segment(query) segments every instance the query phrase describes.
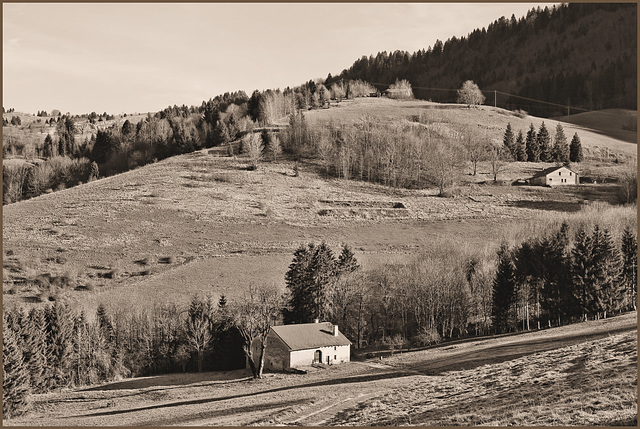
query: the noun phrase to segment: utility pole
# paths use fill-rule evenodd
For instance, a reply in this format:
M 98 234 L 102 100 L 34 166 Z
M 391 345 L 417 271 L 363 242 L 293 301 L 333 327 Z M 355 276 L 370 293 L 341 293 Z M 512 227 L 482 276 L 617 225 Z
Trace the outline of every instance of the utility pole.
M 494 107 L 497 107 L 497 90 L 494 90 Z

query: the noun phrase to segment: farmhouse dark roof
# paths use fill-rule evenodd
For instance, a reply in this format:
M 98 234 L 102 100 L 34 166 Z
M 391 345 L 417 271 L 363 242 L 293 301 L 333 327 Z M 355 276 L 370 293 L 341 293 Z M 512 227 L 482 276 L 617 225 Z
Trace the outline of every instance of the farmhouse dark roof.
M 575 172 L 565 166 L 555 166 L 543 170 L 533 175 L 532 178 L 542 177 L 554 172 L 560 169 L 565 168 L 571 171 L 575 174 Z
M 352 344 L 338 329 L 338 336 L 334 336 L 332 332 L 333 326 L 330 322 L 298 324 L 273 326 L 271 329 L 292 351 L 334 346 L 344 346 Z

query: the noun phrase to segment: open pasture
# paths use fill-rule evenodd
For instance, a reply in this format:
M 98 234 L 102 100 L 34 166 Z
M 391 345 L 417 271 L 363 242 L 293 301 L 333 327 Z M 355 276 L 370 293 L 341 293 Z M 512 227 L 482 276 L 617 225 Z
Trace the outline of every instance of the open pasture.
M 185 303 L 195 294 L 240 296 L 251 281 L 284 285 L 284 275 L 296 248 L 305 243 L 325 241 L 336 251 L 343 242 L 351 246 L 364 266 L 395 261 L 448 245 L 469 246 L 492 254 L 502 240 L 510 241 L 532 234 L 563 216 L 577 216 L 594 203 L 599 205 L 590 216 L 604 211 L 624 224 L 635 220 L 635 208 L 617 208 L 617 184 L 610 182 L 558 189 L 509 185 L 512 181 L 527 177 L 547 164 L 509 163 L 499 175 L 500 184 L 493 184 L 489 163 L 479 163 L 477 175 L 472 177 L 469 165 L 460 166 L 458 185 L 447 198 L 437 197 L 437 189 L 401 189 L 363 182 L 323 177 L 316 160 L 301 160 L 299 178 L 294 175 L 294 161 L 285 157 L 277 162 L 263 161 L 257 171 L 247 171 L 248 160 L 244 156 L 228 157 L 218 149 L 207 149 L 171 158 L 118 175 L 3 207 L 3 296 L 5 305 L 37 305 L 56 300 L 72 302 L 92 313 L 99 302 L 116 305 L 126 302 L 136 306 L 166 301 Z M 485 106 L 477 109 L 417 101 L 396 101 L 384 99 L 360 99 L 306 114 L 310 121 L 356 121 L 365 116 L 382 115 L 388 120 L 405 121 L 414 114 L 432 118 L 436 125 L 455 128 L 466 123 L 489 128 L 494 139 L 500 137 L 508 121 L 516 128 L 537 118 L 521 120 L 509 112 Z M 581 131 L 583 142 L 635 150 L 636 145 Z M 616 175 L 616 163 L 591 162 L 578 166 L 606 177 Z

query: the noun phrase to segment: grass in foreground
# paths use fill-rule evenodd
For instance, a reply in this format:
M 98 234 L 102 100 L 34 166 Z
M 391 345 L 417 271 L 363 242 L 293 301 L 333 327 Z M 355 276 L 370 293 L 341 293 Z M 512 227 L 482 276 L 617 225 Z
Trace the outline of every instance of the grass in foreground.
M 637 425 L 637 331 L 545 352 L 539 353 L 501 363 L 464 371 L 452 371 L 439 376 L 420 378 L 384 396 L 361 403 L 358 407 L 338 414 L 329 424 L 336 425 L 378 426 L 383 425 L 488 425 L 492 426 L 571 425 Z

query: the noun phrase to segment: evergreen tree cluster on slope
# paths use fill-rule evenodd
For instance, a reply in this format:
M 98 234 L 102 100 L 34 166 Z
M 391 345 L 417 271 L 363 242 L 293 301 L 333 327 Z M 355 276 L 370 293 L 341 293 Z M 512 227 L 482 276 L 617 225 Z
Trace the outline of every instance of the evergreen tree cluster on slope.
M 565 164 L 572 162 L 581 162 L 583 159 L 583 155 L 581 143 L 577 132 L 574 135 L 569 146 L 561 124 L 557 124 L 554 138 L 552 139 L 548 130 L 543 121 L 537 133 L 532 123 L 524 140 L 522 131 L 519 131 L 517 138 L 514 138 L 514 134 L 510 123 L 508 123 L 503 139 L 503 143 L 511 159 L 517 161 L 542 162 L 555 162 Z

